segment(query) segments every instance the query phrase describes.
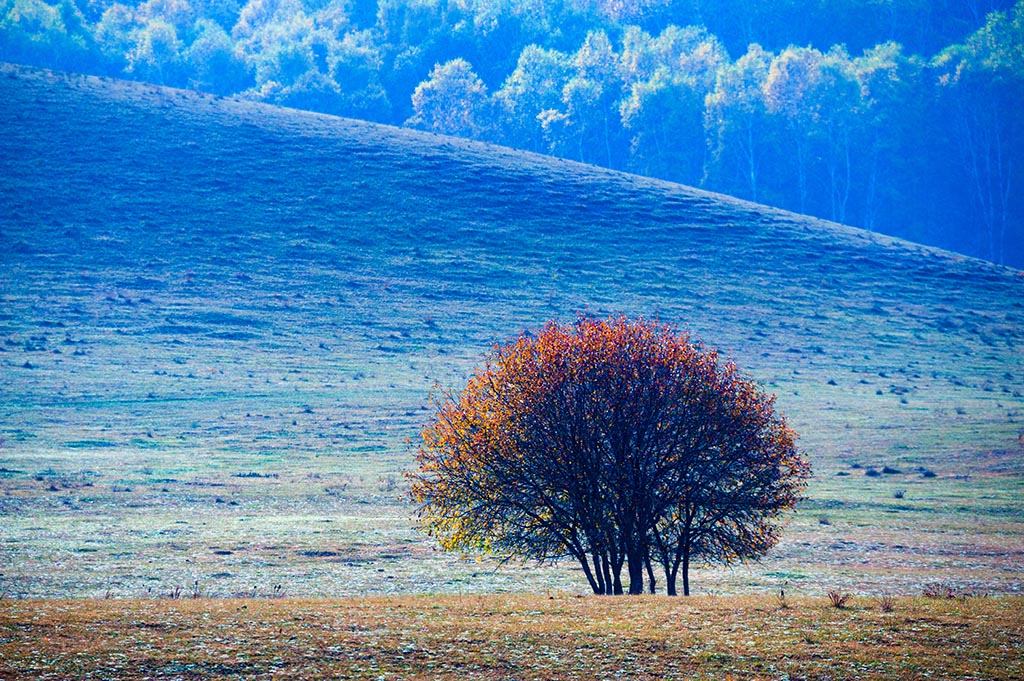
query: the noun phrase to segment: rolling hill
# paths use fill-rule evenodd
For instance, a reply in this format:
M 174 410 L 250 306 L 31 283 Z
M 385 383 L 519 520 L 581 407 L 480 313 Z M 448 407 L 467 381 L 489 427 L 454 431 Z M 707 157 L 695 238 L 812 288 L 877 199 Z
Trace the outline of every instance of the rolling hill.
M 148 595 L 195 587 L 213 595 L 288 593 L 306 595 L 579 587 L 570 567 L 503 566 L 437 554 L 414 529 L 401 496 L 418 426 L 430 416 L 428 395 L 434 385 L 456 389 L 491 346 L 550 319 L 570 320 L 580 313 L 658 317 L 722 349 L 777 397 L 816 471 L 810 494 L 782 544 L 761 565 L 696 573 L 696 589 L 759 590 L 785 582 L 811 593 L 837 581 L 869 590 L 912 591 L 935 580 L 1000 592 L 1020 591 L 1024 513 L 1024 273 L 964 257 L 686 187 L 461 140 L 148 85 L 6 66 L 0 69 L 0 526 L 0 591 L 14 595 Z

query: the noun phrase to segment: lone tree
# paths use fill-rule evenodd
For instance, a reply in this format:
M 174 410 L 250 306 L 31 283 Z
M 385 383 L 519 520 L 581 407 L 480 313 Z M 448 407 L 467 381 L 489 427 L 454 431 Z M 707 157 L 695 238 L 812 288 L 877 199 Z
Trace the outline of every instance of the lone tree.
M 774 399 L 738 373 L 736 366 L 668 325 L 643 321 L 581 319 L 570 325 L 549 324 L 536 335 L 525 333 L 514 342 L 496 348 L 461 393 L 436 396 L 436 418 L 424 429 L 411 491 L 421 524 L 446 550 L 477 550 L 547 562 L 571 556 L 578 561 L 595 594 L 623 594 L 622 570 L 627 570 L 629 594 L 643 593 L 645 581 L 653 593 L 656 581 L 652 560 L 662 564 L 668 594 L 674 595 L 681 570 L 684 594 L 689 594 L 689 567 L 695 563 L 727 563 L 761 556 L 779 540 L 781 514 L 799 501 L 811 469 L 796 451 L 795 436 L 774 408 Z

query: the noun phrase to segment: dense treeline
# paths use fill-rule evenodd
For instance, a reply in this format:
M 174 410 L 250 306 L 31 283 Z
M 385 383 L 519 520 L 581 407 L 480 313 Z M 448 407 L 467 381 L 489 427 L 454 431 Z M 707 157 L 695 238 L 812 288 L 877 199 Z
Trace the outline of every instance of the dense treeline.
M 874 2 L 795 0 L 761 3 L 750 0 L 254 0 L 159 0 L 113 3 L 103 0 L 0 0 L 0 59 L 203 90 L 480 139 L 686 183 L 912 239 L 1020 267 L 1024 265 L 1024 191 L 1019 188 L 1024 147 L 1024 0 L 878 0 Z

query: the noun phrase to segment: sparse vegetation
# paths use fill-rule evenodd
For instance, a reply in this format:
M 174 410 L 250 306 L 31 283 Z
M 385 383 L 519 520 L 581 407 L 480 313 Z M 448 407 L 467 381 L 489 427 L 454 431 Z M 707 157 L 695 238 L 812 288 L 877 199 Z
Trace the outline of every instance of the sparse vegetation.
M 826 472 L 857 463 L 931 469 L 941 475 L 899 477 L 907 497 L 896 506 L 884 481 L 828 475 L 811 481 L 806 502 L 766 561 L 732 570 L 700 569 L 700 591 L 743 594 L 775 587 L 774 571 L 803 573 L 792 594 L 822 594 L 857 570 L 857 589 L 917 596 L 928 581 L 945 581 L 1007 594 L 1019 583 L 1019 559 L 1011 548 L 1024 531 L 1019 448 L 1021 397 L 981 389 L 993 377 L 1024 375 L 1024 325 L 1015 301 L 1024 300 L 1024 280 L 1009 270 L 689 189 L 501 149 L 138 84 L 69 76 L 0 66 L 0 253 L 0 371 L 3 375 L 0 468 L 0 539 L 4 548 L 3 590 L 8 598 L 165 595 L 198 579 L 206 598 L 269 593 L 277 583 L 299 596 L 559 590 L 582 581 L 569 565 L 533 568 L 441 554 L 409 523 L 410 505 L 377 483 L 410 468 L 408 440 L 426 422 L 425 398 L 432 385 L 458 386 L 492 344 L 554 317 L 567 322 L 583 310 L 602 316 L 619 312 L 670 321 L 722 347 L 777 399 L 807 458 Z M 899 408 L 889 385 L 913 386 L 912 408 Z
M 769 597 L 696 598 L 683 601 L 645 596 L 632 599 L 579 598 L 556 592 L 547 596 L 433 596 L 327 600 L 260 599 L 211 600 L 7 601 L 0 610 L 0 678 L 103 678 L 130 681 L 164 677 L 242 678 L 465 679 L 574 679 L 578 678 L 693 679 L 833 678 L 842 669 L 865 681 L 926 678 L 952 681 L 967 678 L 1010 681 L 1024 676 L 1019 633 L 1024 624 L 1024 605 L 1019 598 L 981 599 L 966 608 L 956 601 L 910 600 L 900 604 L 898 618 L 874 607 L 833 609 L 822 599 L 796 598 L 783 610 Z
M 935 582 L 925 585 L 922 594 L 925 598 L 937 599 L 953 599 L 957 597 L 957 589 L 951 584 L 939 582 Z
M 852 598 L 852 594 L 845 593 L 835 590 L 831 590 L 827 592 L 827 596 L 829 603 L 833 608 L 840 609 L 846 608 Z

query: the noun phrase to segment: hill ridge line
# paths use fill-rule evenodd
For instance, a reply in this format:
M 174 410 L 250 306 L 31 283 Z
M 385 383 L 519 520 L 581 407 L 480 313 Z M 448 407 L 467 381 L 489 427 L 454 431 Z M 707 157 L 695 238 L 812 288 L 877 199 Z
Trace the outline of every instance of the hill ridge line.
M 762 217 L 772 216 L 781 222 L 796 221 L 849 238 L 864 239 L 876 244 L 897 247 L 913 255 L 927 254 L 960 262 L 971 262 L 989 271 L 1018 272 L 1014 268 L 872 231 L 745 200 L 695 187 L 524 150 L 418 130 L 252 101 L 236 96 L 229 97 L 135 81 L 56 71 L 0 62 L 0 73 L 3 77 L 76 86 L 85 94 L 129 104 L 141 110 L 175 108 L 190 117 L 199 105 L 214 105 L 208 122 L 216 122 L 227 127 L 253 125 L 265 129 L 307 137 L 340 138 L 363 142 L 368 135 L 382 142 L 401 143 L 404 151 L 425 157 L 439 153 L 466 165 L 482 164 L 505 169 L 510 162 L 518 166 L 517 172 L 562 171 L 567 182 L 586 185 L 614 182 L 618 188 L 628 190 L 659 190 L 677 197 L 682 196 L 697 205 L 707 201 L 731 205 L 737 209 Z M 159 102 L 147 101 L 155 96 Z

